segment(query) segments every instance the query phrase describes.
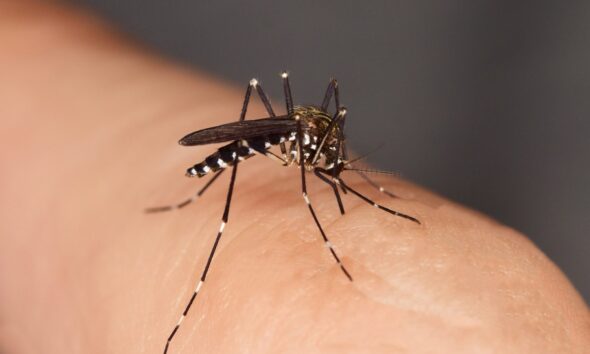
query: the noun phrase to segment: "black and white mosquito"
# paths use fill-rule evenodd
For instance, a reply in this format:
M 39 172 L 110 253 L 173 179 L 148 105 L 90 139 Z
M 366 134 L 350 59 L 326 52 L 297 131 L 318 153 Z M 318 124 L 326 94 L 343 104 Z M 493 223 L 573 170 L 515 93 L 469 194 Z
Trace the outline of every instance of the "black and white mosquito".
M 300 168 L 302 196 L 319 231 L 325 244 L 345 276 L 352 282 L 352 277 L 339 258 L 321 225 L 307 193 L 306 172 L 311 172 L 332 188 L 341 214 L 345 213 L 339 190 L 346 194 L 349 192 L 371 205 L 395 216 L 420 224 L 416 218 L 399 212 L 378 204 L 345 183 L 341 176 L 343 171 L 353 171 L 359 174 L 371 185 L 386 195 L 396 197 L 373 181 L 360 169 L 355 169 L 348 157 L 343 131 L 347 110 L 340 105 L 338 84 L 335 79 L 331 79 L 323 99 L 321 106 L 294 106 L 287 72 L 283 72 L 281 76 L 285 98 L 287 114 L 277 116 L 274 111 L 267 96 L 256 79 L 252 79 L 248 84 L 241 113 L 238 121 L 201 130 L 188 134 L 179 141 L 180 145 L 190 146 L 229 142 L 201 162 L 189 168 L 185 174 L 189 177 L 202 177 L 213 174 L 210 180 L 192 197 L 178 204 L 147 209 L 147 212 L 159 212 L 183 208 L 201 196 L 228 167 L 233 167 L 226 202 L 219 229 L 200 279 L 192 295 L 180 317 L 167 339 L 164 349 L 164 354 L 168 351 L 170 344 L 187 314 L 206 279 L 211 263 L 228 220 L 231 201 L 239 163 L 255 155 L 262 155 L 277 161 L 284 166 L 296 165 Z M 254 120 L 244 120 L 253 89 L 257 92 L 270 117 Z M 328 107 L 333 97 L 336 111 L 332 114 L 328 113 Z M 278 145 L 279 152 L 273 152 L 271 148 Z

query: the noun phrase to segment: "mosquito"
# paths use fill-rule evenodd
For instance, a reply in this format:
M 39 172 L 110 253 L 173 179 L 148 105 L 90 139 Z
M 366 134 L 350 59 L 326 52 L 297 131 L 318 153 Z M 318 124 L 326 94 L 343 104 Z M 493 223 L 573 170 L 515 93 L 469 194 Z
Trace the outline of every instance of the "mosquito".
M 227 168 L 231 167 L 231 177 L 225 205 L 219 229 L 200 279 L 176 324 L 166 340 L 164 354 L 168 352 L 169 347 L 205 281 L 220 240 L 228 221 L 231 202 L 239 163 L 256 155 L 261 155 L 277 161 L 284 167 L 297 165 L 301 172 L 301 189 L 303 198 L 327 248 L 349 282 L 354 280 L 340 259 L 320 223 L 307 192 L 306 172 L 310 172 L 332 188 L 341 214 L 345 213 L 340 193 L 351 193 L 365 202 L 392 215 L 420 224 L 419 220 L 413 217 L 378 204 L 345 183 L 341 176 L 343 171 L 353 171 L 359 174 L 372 186 L 388 196 L 396 196 L 373 181 L 365 174 L 368 170 L 356 169 L 351 165 L 355 160 L 349 160 L 344 137 L 344 128 L 347 109 L 340 104 L 338 82 L 333 77 L 330 81 L 320 106 L 295 106 L 293 102 L 288 72 L 281 72 L 287 115 L 276 115 L 264 90 L 256 79 L 250 80 L 246 90 L 243 106 L 238 121 L 196 131 L 189 134 L 180 139 L 179 144 L 185 146 L 206 145 L 216 143 L 227 143 L 202 161 L 187 169 L 186 177 L 201 177 L 212 175 L 208 182 L 192 197 L 178 204 L 147 209 L 146 212 L 160 212 L 183 208 L 199 198 L 219 177 Z M 257 93 L 268 114 L 267 118 L 244 120 L 253 90 Z M 327 109 L 333 97 L 336 112 L 330 114 Z M 270 149 L 277 146 L 281 152 L 274 152 Z

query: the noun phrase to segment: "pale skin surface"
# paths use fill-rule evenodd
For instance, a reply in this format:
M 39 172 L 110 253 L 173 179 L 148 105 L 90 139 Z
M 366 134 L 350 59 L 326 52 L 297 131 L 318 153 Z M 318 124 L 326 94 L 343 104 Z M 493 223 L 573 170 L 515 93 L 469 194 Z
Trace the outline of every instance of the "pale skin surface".
M 0 1 L 0 142 L 0 216 L 0 353 L 160 353 L 199 277 L 219 225 L 230 173 L 226 173 L 197 203 L 177 212 L 149 216 L 141 212 L 145 207 L 182 201 L 207 181 L 182 177 L 185 169 L 213 151 L 214 147 L 185 148 L 174 143 L 187 132 L 236 119 L 243 100 L 242 90 L 195 71 L 178 67 L 126 42 L 94 18 L 52 6 Z M 350 196 L 343 197 L 347 214 L 340 217 L 330 189 L 310 174 L 309 193 L 326 231 L 355 280 L 349 283 L 328 253 L 302 199 L 297 168 L 283 168 L 260 156 L 241 164 L 230 219 L 207 281 L 171 347 L 170 353 L 585 353 L 590 347 L 590 318 L 587 306 L 560 270 L 525 237 L 489 219 L 402 180 L 379 177 L 380 182 L 403 197 L 397 201 L 380 194 L 352 175 L 347 182 L 383 204 L 421 219 L 422 226 L 385 214 Z M 256 100 L 248 118 L 265 116 Z

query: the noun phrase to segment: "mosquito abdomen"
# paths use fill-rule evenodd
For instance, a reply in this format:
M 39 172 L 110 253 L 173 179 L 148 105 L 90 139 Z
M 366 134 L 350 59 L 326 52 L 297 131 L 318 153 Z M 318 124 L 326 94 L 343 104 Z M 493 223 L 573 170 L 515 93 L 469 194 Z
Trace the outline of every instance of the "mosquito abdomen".
M 210 155 L 203 161 L 188 169 L 186 175 L 190 177 L 202 177 L 206 175 L 210 172 L 215 172 L 235 164 L 236 160 L 242 161 L 258 153 L 266 156 L 266 150 L 273 146 L 285 141 L 285 137 L 278 135 L 271 135 L 269 136 L 264 136 L 233 142 L 220 148 L 214 153 Z
M 197 164 L 187 170 L 186 175 L 190 177 L 202 177 L 206 175 L 210 172 L 215 172 L 226 167 L 234 165 L 236 160 L 243 160 L 253 156 L 254 152 L 252 149 L 239 143 L 239 141 L 235 141 L 220 148 L 214 153 L 210 155 L 203 161 Z

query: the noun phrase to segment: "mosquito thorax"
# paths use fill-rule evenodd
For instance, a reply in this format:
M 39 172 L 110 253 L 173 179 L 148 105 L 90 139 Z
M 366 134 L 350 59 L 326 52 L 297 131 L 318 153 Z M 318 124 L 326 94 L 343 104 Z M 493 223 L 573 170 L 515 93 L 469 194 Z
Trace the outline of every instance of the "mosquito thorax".
M 328 127 L 332 118 L 327 112 L 323 111 L 320 107 L 312 106 L 295 106 L 292 114 L 291 115 L 292 117 L 299 116 L 302 121 L 304 125 L 304 130 L 308 131 L 312 135 L 322 136 Z
M 323 145 L 320 143 L 326 133 L 332 119 L 331 115 L 317 106 L 295 106 L 291 116 L 295 118 L 297 116 L 302 120 L 303 126 L 303 150 L 306 170 L 312 170 L 321 160 L 313 160 L 318 148 L 321 149 L 319 156 L 323 159 L 324 165 L 332 164 L 337 160 L 338 156 L 336 145 L 339 139 L 340 131 L 338 126 L 329 132 Z

